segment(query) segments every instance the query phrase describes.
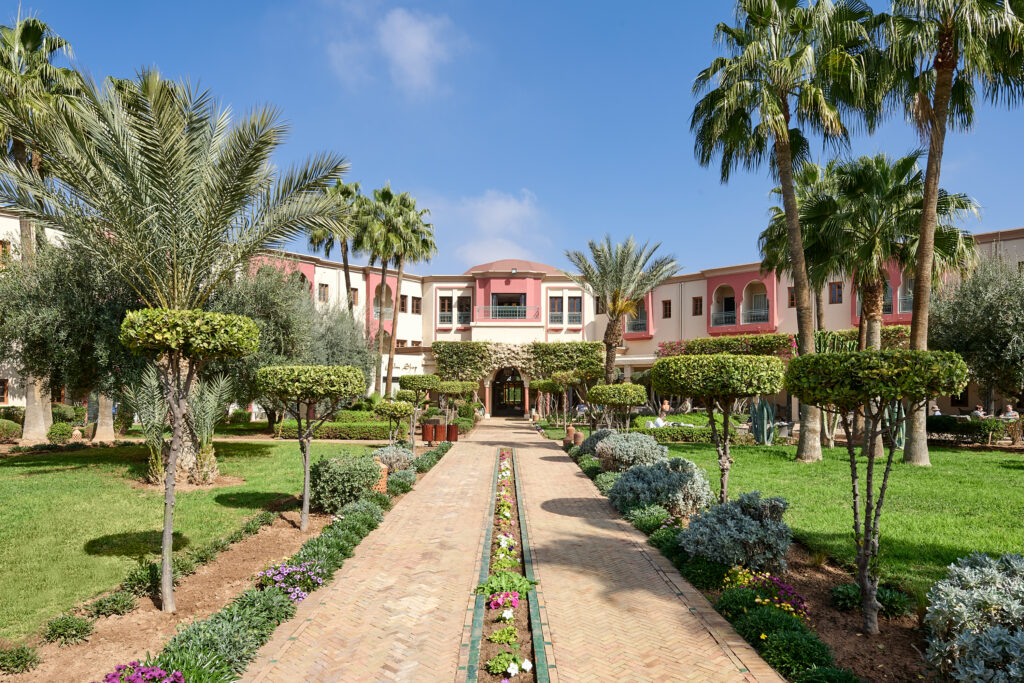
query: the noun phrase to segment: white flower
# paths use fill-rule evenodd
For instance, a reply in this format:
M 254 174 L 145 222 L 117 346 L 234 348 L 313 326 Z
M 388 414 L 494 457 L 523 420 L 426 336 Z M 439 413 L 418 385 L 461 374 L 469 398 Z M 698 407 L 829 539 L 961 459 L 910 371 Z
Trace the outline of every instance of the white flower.
M 527 672 L 531 671 L 532 667 L 531 661 L 527 659 L 523 661 L 522 666 L 522 670 L 526 672 Z
M 515 662 L 511 662 L 508 667 L 507 670 L 510 676 L 514 676 L 518 674 L 519 668 Z
M 511 620 L 514 618 L 513 609 L 507 609 L 502 612 L 502 620 Z

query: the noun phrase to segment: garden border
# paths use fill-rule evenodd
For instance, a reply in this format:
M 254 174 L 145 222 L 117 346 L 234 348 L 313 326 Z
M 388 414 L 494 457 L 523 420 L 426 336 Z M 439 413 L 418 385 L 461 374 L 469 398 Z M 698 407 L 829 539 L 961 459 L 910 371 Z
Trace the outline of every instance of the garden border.
M 547 661 L 546 644 L 543 632 L 543 624 L 540 617 L 540 607 L 537 595 L 539 588 L 538 583 L 533 590 L 528 592 L 529 611 L 531 623 L 534 657 L 534 663 L 535 673 L 538 683 L 550 683 L 549 666 Z M 524 573 L 527 579 L 532 581 L 536 580 L 533 567 L 533 557 L 530 545 L 520 473 L 520 462 L 518 458 L 518 452 L 515 447 L 511 447 L 513 463 L 513 471 L 519 520 Z
M 468 660 L 465 666 L 460 668 L 466 671 L 465 683 L 476 683 L 478 675 L 480 651 L 486 602 L 486 596 L 478 594 L 474 598 L 472 622 L 469 645 Z M 482 583 L 486 581 L 489 574 L 491 543 L 493 532 L 493 519 L 495 511 L 497 484 L 499 468 L 500 447 L 498 447 L 494 460 L 488 512 L 484 523 L 485 527 L 482 545 L 480 568 L 478 583 Z

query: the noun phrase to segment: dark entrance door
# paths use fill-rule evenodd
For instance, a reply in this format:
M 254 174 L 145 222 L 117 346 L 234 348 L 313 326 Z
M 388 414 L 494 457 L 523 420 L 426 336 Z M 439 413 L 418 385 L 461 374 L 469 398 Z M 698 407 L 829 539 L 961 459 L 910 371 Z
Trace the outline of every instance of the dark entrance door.
M 522 416 L 524 412 L 524 391 L 523 382 L 519 373 L 513 368 L 505 368 L 498 372 L 492 384 L 492 415 Z

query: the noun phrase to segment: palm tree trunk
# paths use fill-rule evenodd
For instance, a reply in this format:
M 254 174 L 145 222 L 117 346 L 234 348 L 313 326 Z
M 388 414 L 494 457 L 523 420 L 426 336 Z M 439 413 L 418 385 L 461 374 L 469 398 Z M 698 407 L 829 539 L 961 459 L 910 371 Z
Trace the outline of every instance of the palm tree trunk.
M 815 293 L 816 325 L 816 330 L 820 331 L 825 329 L 825 316 L 824 289 L 822 288 L 818 288 Z
M 604 337 L 604 343 L 606 348 L 605 369 L 605 382 L 609 384 L 613 383 L 615 374 L 616 349 L 621 342 L 622 336 L 622 319 L 609 316 Z
M 925 351 L 928 347 L 928 322 L 934 255 L 934 237 L 936 225 L 941 165 L 954 72 L 958 59 L 952 30 L 939 35 L 939 45 L 935 59 L 936 81 L 932 106 L 932 119 L 930 123 L 929 150 L 925 176 L 915 277 L 913 312 L 910 337 L 910 349 Z M 930 466 L 926 428 L 926 403 L 909 406 L 907 437 L 901 462 L 922 466 Z
M 396 340 L 397 324 L 400 311 L 401 292 L 404 270 L 404 257 L 399 257 L 398 261 L 395 301 L 393 308 L 392 325 L 387 372 L 386 389 L 385 394 L 390 396 L 392 392 L 394 361 L 396 346 Z
M 380 286 L 377 294 L 375 298 L 375 304 L 377 311 L 373 313 L 377 321 L 377 344 L 378 352 L 376 357 L 374 374 L 375 378 L 374 385 L 374 392 L 380 395 L 381 391 L 382 359 L 384 352 L 384 331 L 382 327 L 384 302 L 386 298 L 387 285 L 386 281 L 387 273 L 387 263 L 385 259 L 381 266 L 382 277 Z
M 353 313 L 354 305 L 353 306 L 350 267 L 348 257 L 349 248 L 348 245 L 348 238 L 345 238 L 340 244 L 343 264 L 343 268 L 346 292 L 345 292 L 348 310 L 350 314 Z
M 803 247 L 793 175 L 791 153 L 788 137 L 778 136 L 775 141 L 776 157 L 783 197 L 787 226 L 787 238 L 795 291 L 800 355 L 814 354 L 815 350 L 814 327 L 809 284 Z M 797 451 L 797 460 L 803 462 L 813 462 L 822 460 L 820 438 L 819 409 L 801 402 L 800 411 L 800 433 Z

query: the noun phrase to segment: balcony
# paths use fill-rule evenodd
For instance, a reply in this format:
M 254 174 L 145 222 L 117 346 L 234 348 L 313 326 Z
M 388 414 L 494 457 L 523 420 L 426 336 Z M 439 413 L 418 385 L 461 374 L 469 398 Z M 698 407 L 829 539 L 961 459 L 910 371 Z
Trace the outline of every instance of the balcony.
M 582 312 L 568 312 L 567 319 L 568 325 L 582 325 L 583 320 L 583 316 Z
M 469 325 L 471 322 L 471 311 L 459 311 L 457 314 L 457 321 L 458 325 Z
M 385 320 L 393 318 L 394 310 L 393 306 L 389 307 L 382 308 L 375 305 L 373 308 L 373 314 L 375 319 L 380 319 L 383 317 Z
M 452 325 L 453 319 L 453 313 L 450 311 L 446 312 L 439 312 L 438 323 L 440 325 L 444 325 L 448 326 Z
M 913 313 L 913 294 L 899 297 L 899 313 Z
M 563 313 L 560 311 L 549 311 L 549 325 L 563 325 Z
M 501 305 L 496 306 L 476 306 L 477 320 L 485 319 L 488 320 L 521 320 L 540 321 L 540 306 Z
M 625 322 L 625 333 L 642 333 L 647 331 L 648 327 L 646 318 L 642 318 L 638 319 L 630 319 Z
M 736 325 L 736 311 L 725 311 L 723 312 L 712 312 L 712 321 L 711 319 L 712 326 L 719 326 Z
M 768 323 L 770 320 L 769 309 L 765 308 L 755 308 L 751 309 L 745 309 L 742 313 L 742 324 L 749 324 Z

